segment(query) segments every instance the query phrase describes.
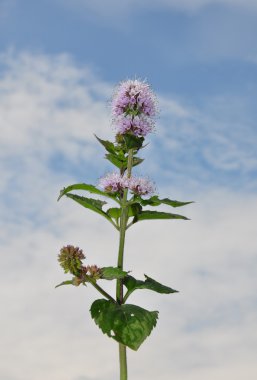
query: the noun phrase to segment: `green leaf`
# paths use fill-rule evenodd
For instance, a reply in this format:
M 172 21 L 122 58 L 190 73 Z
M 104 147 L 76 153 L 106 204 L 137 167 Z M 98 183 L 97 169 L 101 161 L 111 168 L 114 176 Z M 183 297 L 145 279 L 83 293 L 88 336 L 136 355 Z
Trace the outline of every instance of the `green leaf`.
M 132 162 L 133 167 L 138 165 L 142 163 L 142 162 L 145 160 L 138 157 L 133 157 L 133 164 Z
M 138 280 L 133 277 L 128 275 L 129 276 L 126 276 L 123 282 L 128 291 L 130 295 L 134 290 L 139 289 L 146 289 L 154 291 L 158 293 L 165 294 L 169 294 L 178 292 L 179 291 L 173 289 L 158 282 L 151 278 L 146 275 L 145 276 L 146 280 L 144 281 Z
M 81 183 L 77 184 L 74 184 L 67 187 L 61 190 L 58 198 L 58 202 L 62 196 L 65 195 L 74 190 L 84 190 L 89 192 L 95 194 L 101 195 L 112 199 L 119 203 L 119 202 L 116 198 L 116 196 L 105 192 L 100 190 L 94 186 L 89 184 Z
M 102 268 L 101 269 L 101 279 L 111 280 L 116 279 L 121 279 L 126 277 L 128 272 L 124 271 L 120 268 L 116 267 L 104 267 Z
M 118 219 L 121 215 L 121 209 L 119 208 L 111 208 L 106 211 L 106 212 L 111 218 Z
M 140 213 L 142 212 L 142 206 L 138 203 L 134 203 L 130 206 L 129 207 L 128 211 L 128 215 L 129 217 L 133 216 L 137 216 Z
M 173 207 L 180 207 L 190 204 L 195 202 L 193 201 L 188 201 L 184 202 L 173 200 L 167 199 L 169 198 L 165 198 L 160 200 L 162 204 L 166 204 Z
M 69 280 L 65 281 L 55 286 L 55 288 L 57 288 L 64 285 L 73 285 L 73 280 Z
M 138 215 L 142 210 L 142 206 L 138 203 L 133 203 L 132 205 L 128 207 L 128 217 L 132 217 Z M 106 212 L 110 217 L 116 219 L 120 218 L 121 214 L 121 208 L 111 208 L 106 211 Z
M 109 153 L 114 153 L 116 152 L 115 145 L 111 142 L 107 140 L 103 140 L 98 137 L 95 134 L 95 136 L 97 139 L 105 148 Z
M 113 222 L 109 215 L 102 210 L 102 206 L 107 203 L 106 202 L 90 198 L 83 197 L 75 194 L 66 194 L 67 197 L 72 199 L 84 207 L 93 211 L 103 216 L 104 217 L 113 224 Z
M 127 159 L 126 157 L 121 155 L 122 154 L 115 154 L 109 153 L 105 155 L 105 158 L 109 161 L 114 165 L 120 169 L 124 171 L 127 169 Z M 132 165 L 133 167 L 138 165 L 144 161 L 145 160 L 137 157 L 133 157 L 133 161 Z
M 126 168 L 126 162 L 125 162 L 119 158 L 119 156 L 109 153 L 110 154 L 106 154 L 105 157 L 108 160 L 114 165 L 120 169 L 122 169 Z
M 144 220 L 163 219 L 177 219 L 190 220 L 184 216 L 177 214 L 162 212 L 147 210 L 144 211 L 141 211 L 134 219 L 133 223 L 137 222 L 138 221 Z
M 161 204 L 166 204 L 173 207 L 179 207 L 184 206 L 188 204 L 195 203 L 191 201 L 186 202 L 182 202 L 174 200 L 171 200 L 167 198 L 161 199 L 159 199 L 159 197 L 155 195 L 148 199 L 143 199 L 140 197 L 139 196 L 137 200 L 144 206 L 148 205 L 153 206 L 158 206 Z
M 94 301 L 90 309 L 92 317 L 104 334 L 106 334 L 118 342 L 123 344 L 136 351 L 144 341 L 150 334 L 153 328 L 156 326 L 158 315 L 158 311 L 149 311 L 135 305 L 127 304 L 120 305 L 104 299 L 101 299 Z
M 127 149 L 134 149 L 138 150 L 142 147 L 144 140 L 144 138 L 142 137 L 138 137 L 134 135 L 130 134 L 124 134 L 123 136 Z

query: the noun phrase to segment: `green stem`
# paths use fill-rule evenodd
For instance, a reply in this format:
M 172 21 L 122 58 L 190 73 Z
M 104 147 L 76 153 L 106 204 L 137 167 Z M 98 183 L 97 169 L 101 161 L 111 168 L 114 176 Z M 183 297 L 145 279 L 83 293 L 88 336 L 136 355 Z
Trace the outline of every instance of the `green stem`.
M 126 302 L 128 298 L 132 292 L 133 291 L 127 291 L 123 298 L 123 303 L 127 303 Z
M 124 190 L 123 196 L 121 202 L 121 206 L 120 229 L 120 236 L 119 245 L 118 258 L 117 267 L 118 267 L 123 270 L 124 251 L 126 230 L 128 218 L 128 204 L 127 199 L 128 189 Z M 123 303 L 123 287 L 122 280 L 117 280 L 116 294 L 117 302 L 121 304 Z M 133 149 L 130 149 L 128 153 L 127 176 L 129 179 L 131 176 L 133 161 Z
M 127 361 L 126 350 L 126 346 L 120 343 L 119 344 L 119 352 L 120 370 L 120 380 L 127 380 Z
M 117 266 L 123 270 L 124 253 L 125 239 L 127 225 L 128 219 L 128 209 L 127 200 L 128 190 L 126 189 L 123 194 L 121 202 L 121 206 L 120 229 L 120 235 L 119 244 L 118 259 Z M 126 350 L 126 346 L 120 343 L 119 344 L 119 352 L 120 374 L 120 380 L 127 380 L 127 365 Z M 116 289 L 116 299 L 119 304 L 124 304 L 123 293 L 123 283 L 121 279 L 118 279 Z M 127 173 L 127 177 L 130 178 L 132 170 L 133 162 L 133 149 L 130 149 L 128 153 Z
M 91 278 L 88 276 L 86 276 L 86 278 L 91 285 L 96 289 L 105 297 L 114 303 L 116 303 L 116 302 L 113 297 L 110 296 L 112 295 L 110 295 L 101 287 Z

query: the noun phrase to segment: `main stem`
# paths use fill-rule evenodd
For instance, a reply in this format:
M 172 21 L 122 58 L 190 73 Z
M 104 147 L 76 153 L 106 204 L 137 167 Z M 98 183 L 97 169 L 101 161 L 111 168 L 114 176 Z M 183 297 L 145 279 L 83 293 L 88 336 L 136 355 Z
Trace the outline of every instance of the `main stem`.
M 121 269 L 123 269 L 124 250 L 126 230 L 128 218 L 128 213 L 127 198 L 128 190 L 126 189 L 123 194 L 121 205 L 120 233 L 119 245 L 118 258 L 117 266 Z M 120 343 L 119 344 L 119 352 L 120 374 L 120 380 L 127 380 L 127 363 L 126 350 L 126 346 Z M 122 280 L 117 279 L 116 295 L 116 299 L 119 304 L 123 304 L 123 285 Z M 130 178 L 131 176 L 133 160 L 133 149 L 130 149 L 128 153 L 127 173 L 127 177 Z

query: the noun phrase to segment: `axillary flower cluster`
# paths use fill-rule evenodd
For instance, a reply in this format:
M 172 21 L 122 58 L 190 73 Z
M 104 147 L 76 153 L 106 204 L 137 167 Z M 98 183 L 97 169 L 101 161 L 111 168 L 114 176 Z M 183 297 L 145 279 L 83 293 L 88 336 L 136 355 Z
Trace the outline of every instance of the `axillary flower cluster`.
M 99 187 L 103 188 L 107 192 L 111 193 L 122 192 L 126 189 L 130 190 L 130 192 L 136 195 L 140 195 L 144 196 L 153 194 L 155 190 L 154 184 L 146 178 L 142 177 L 131 176 L 129 179 L 126 175 L 122 176 L 117 173 L 110 173 L 101 178 L 99 182 Z
M 75 247 L 71 245 L 67 245 L 62 248 L 58 256 L 58 260 L 65 273 L 70 273 L 75 276 L 71 281 L 73 285 L 77 286 L 81 284 L 89 281 L 89 279 L 97 280 L 97 279 L 101 278 L 101 269 L 94 265 L 89 265 L 85 266 L 82 261 L 86 258 L 83 252 L 79 247 Z

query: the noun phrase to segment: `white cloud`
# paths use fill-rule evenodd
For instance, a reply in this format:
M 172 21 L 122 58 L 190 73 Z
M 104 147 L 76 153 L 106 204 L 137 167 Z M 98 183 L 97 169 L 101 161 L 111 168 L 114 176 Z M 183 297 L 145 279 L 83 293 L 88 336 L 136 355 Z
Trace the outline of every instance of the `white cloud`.
M 130 300 L 152 310 L 160 309 L 160 317 L 158 326 L 138 353 L 129 352 L 130 375 L 136 380 L 157 377 L 161 380 L 168 380 L 171 375 L 181 380 L 194 378 L 205 379 L 208 372 L 213 380 L 218 376 L 221 380 L 233 377 L 239 380 L 243 372 L 252 380 L 256 374 L 255 358 L 253 353 L 256 349 L 256 309 L 255 302 L 256 286 L 254 269 L 256 264 L 255 252 L 257 244 L 254 223 L 257 207 L 257 198 L 245 200 L 230 193 L 207 194 L 198 204 L 182 211 L 192 217 L 192 222 L 142 223 L 130 230 L 127 238 L 126 267 L 141 277 L 144 272 L 180 290 L 180 294 L 169 297 L 140 292 Z M 9 244 L 5 244 L 1 270 L 1 293 L 5 303 L 1 317 L 1 326 L 7 326 L 0 335 L 3 348 L 0 372 L 2 377 L 12 376 L 13 380 L 22 379 L 20 373 L 26 373 L 26 380 L 49 378 L 49 380 L 61 378 L 65 380 L 76 379 L 83 375 L 100 380 L 104 376 L 110 380 L 117 377 L 117 352 L 115 343 L 102 336 L 99 330 L 90 319 L 88 309 L 96 294 L 93 290 L 67 287 L 54 290 L 53 286 L 66 277 L 57 268 L 56 253 L 61 244 L 68 242 L 78 244 L 85 249 L 89 263 L 114 264 L 117 246 L 117 235 L 105 222 L 72 204 L 68 200 L 56 206 L 48 225 L 40 228 L 29 226 L 18 232 Z M 60 229 L 57 237 L 51 227 L 54 222 Z M 156 362 L 156 346 L 162 353 L 161 358 Z M 16 366 L 10 365 L 15 360 Z
M 52 59 L 42 55 L 31 56 L 30 54 L 24 53 L 17 58 L 14 54 L 8 53 L 2 56 L 2 63 L 8 67 L 1 81 L 1 96 L 2 100 L 1 121 L 2 137 L 1 141 L 2 149 L 9 150 L 11 145 L 16 150 L 25 145 L 33 149 L 32 142 L 37 138 L 37 148 L 44 144 L 47 155 L 52 147 L 54 138 L 54 145 L 58 144 L 57 149 L 65 150 L 66 154 L 74 154 L 76 140 L 93 140 L 93 124 L 97 122 L 94 115 L 98 114 L 99 127 L 95 126 L 96 132 L 107 125 L 105 108 L 103 106 L 103 99 L 106 95 L 107 85 L 101 83 L 101 87 L 90 71 L 83 69 L 78 69 L 64 54 Z M 64 136 L 69 142 L 69 149 L 64 145 Z M 48 123 L 52 124 L 49 130 L 44 126 Z M 65 136 L 68 132 L 69 139 Z
M 68 57 L 63 55 L 53 58 L 38 54 L 34 56 L 25 52 L 17 56 L 11 52 L 1 56 L 2 68 L 2 74 L 0 82 L 0 122 L 1 130 L 0 151 L 3 185 L 2 192 L 8 200 L 5 207 L 9 208 L 9 203 L 15 202 L 18 212 L 24 203 L 32 213 L 38 198 L 39 192 L 43 198 L 42 189 L 52 192 L 56 182 L 56 176 L 52 176 L 53 165 L 61 166 L 68 177 L 72 176 L 73 170 L 68 168 L 73 167 L 85 174 L 98 166 L 98 160 L 94 159 L 99 149 L 94 140 L 94 133 L 104 135 L 103 130 L 110 131 L 109 118 L 107 110 L 106 93 L 110 94 L 107 84 L 98 82 L 89 70 L 76 67 Z M 92 162 L 90 169 L 85 165 Z M 36 177 L 36 181 L 30 181 Z M 20 197 L 24 197 L 21 203 Z
M 197 108 L 182 102 L 176 102 L 175 97 L 172 101 L 160 99 L 160 107 L 162 111 L 161 123 L 159 123 L 157 133 L 153 136 L 150 147 L 146 153 L 151 160 L 150 174 L 154 176 L 157 172 L 162 178 L 167 178 L 170 183 L 188 188 L 192 193 L 192 187 L 211 187 L 221 185 L 225 187 L 254 189 L 256 185 L 256 176 L 257 158 L 255 146 L 256 134 L 256 129 L 254 125 L 255 114 L 251 112 L 251 108 L 248 103 L 248 99 L 240 96 L 233 95 L 222 95 L 218 96 L 211 96 L 202 101 L 201 108 Z M 160 154 L 159 148 L 166 153 Z
M 53 57 L 44 55 L 8 53 L 2 57 L 2 68 L 0 81 L 1 171 L 1 203 L 2 217 L 0 223 L 2 246 L 0 273 L 2 308 L 0 319 L 1 332 L 0 355 L 0 378 L 11 380 L 83 380 L 113 379 L 118 377 L 117 345 L 103 335 L 90 319 L 88 308 L 97 295 L 94 289 L 65 287 L 54 290 L 54 285 L 66 278 L 57 264 L 56 255 L 61 246 L 69 243 L 78 245 L 85 250 L 88 262 L 103 266 L 116 264 L 117 232 L 97 215 L 92 215 L 67 199 L 55 203 L 58 190 L 79 175 L 94 176 L 101 166 L 103 153 L 93 142 L 92 133 L 106 134 L 110 131 L 106 100 L 111 92 L 111 87 L 97 79 L 89 70 L 77 67 L 68 56 Z M 139 292 L 130 300 L 152 310 L 160 309 L 160 317 L 157 327 L 149 339 L 137 353 L 129 352 L 129 371 L 133 380 L 144 380 L 148 378 L 188 380 L 197 379 L 224 380 L 228 378 L 254 380 L 256 376 L 256 284 L 255 277 L 257 239 L 254 227 L 257 209 L 257 198 L 242 191 L 237 193 L 230 189 L 215 189 L 194 193 L 197 203 L 179 211 L 193 219 L 189 222 L 177 221 L 139 223 L 128 231 L 125 264 L 138 277 L 145 273 L 180 290 L 179 294 L 168 296 Z M 184 106 L 173 100 L 163 98 L 160 105 L 164 104 L 167 114 L 163 116 L 159 133 L 164 142 L 162 147 L 173 142 L 178 154 L 201 138 L 204 121 L 215 127 L 211 116 Z M 175 137 L 165 132 L 171 116 L 182 125 L 183 133 Z M 217 128 L 211 134 L 213 152 L 224 131 Z M 57 151 L 67 164 L 59 170 L 51 162 Z M 148 166 L 158 154 L 152 146 Z M 169 183 L 166 194 L 174 194 L 174 187 Z M 82 162 L 85 167 L 76 174 L 74 169 Z M 192 189 L 180 190 L 188 195 Z M 198 126 L 199 114 L 203 124 Z M 237 134 L 238 139 L 242 142 L 242 134 Z M 194 129 L 187 127 L 193 121 Z M 227 147 L 229 138 L 225 135 Z M 157 160 L 157 170 L 161 169 Z

